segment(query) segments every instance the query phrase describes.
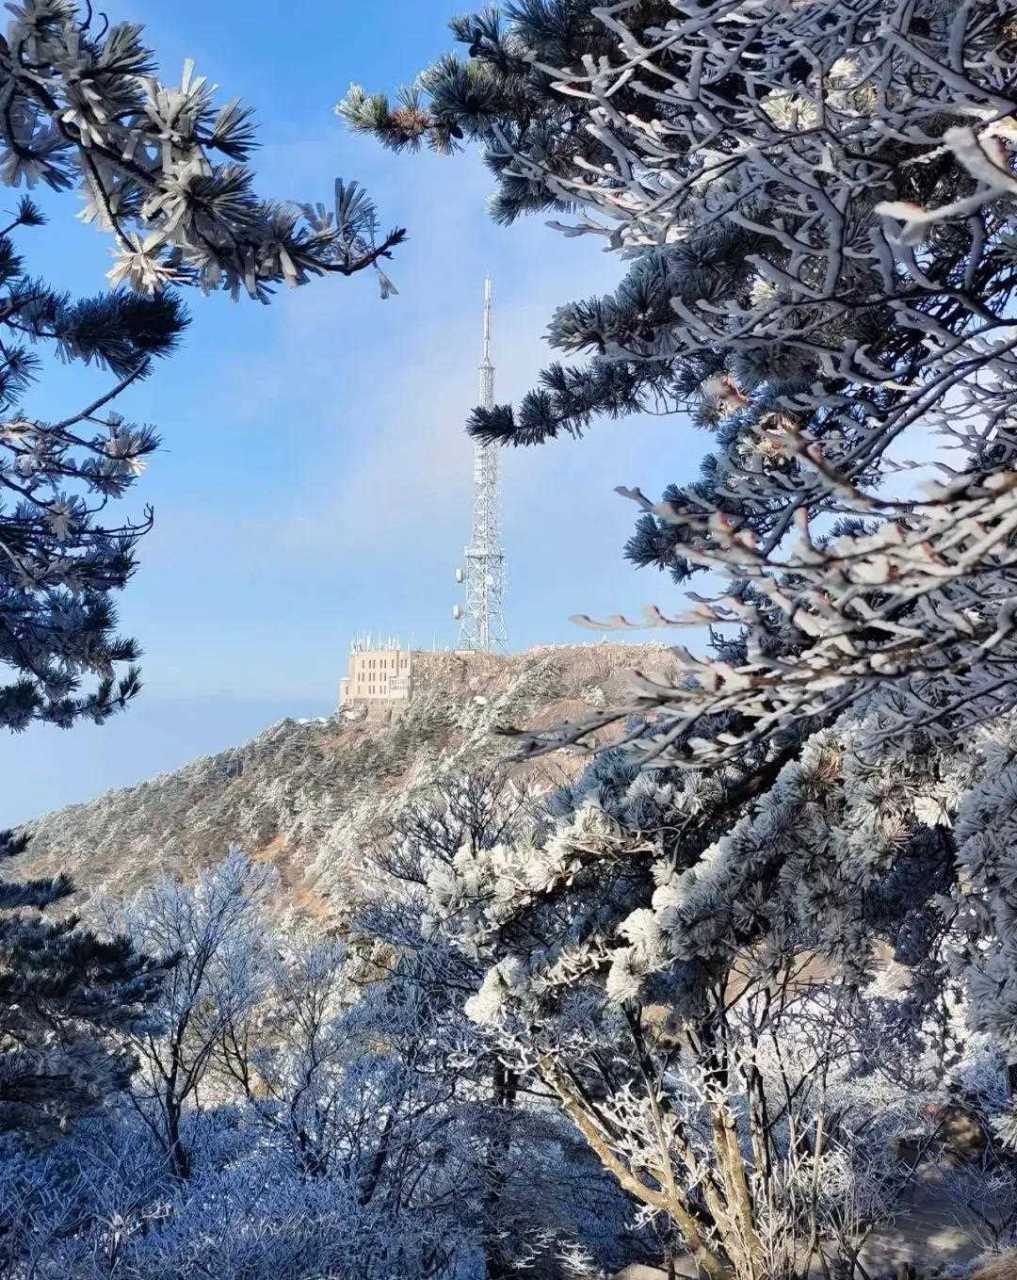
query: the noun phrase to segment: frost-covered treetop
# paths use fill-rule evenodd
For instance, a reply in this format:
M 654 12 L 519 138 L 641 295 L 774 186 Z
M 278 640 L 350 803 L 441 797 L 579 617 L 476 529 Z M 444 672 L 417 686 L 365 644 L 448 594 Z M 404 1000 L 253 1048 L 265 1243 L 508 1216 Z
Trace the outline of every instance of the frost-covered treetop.
M 137 24 L 110 24 L 70 0 L 28 0 L 7 6 L 12 15 L 0 51 L 3 108 L 0 112 L 0 180 L 11 186 L 45 184 L 58 191 L 80 184 L 86 202 L 81 217 L 114 236 L 116 261 L 109 278 L 150 294 L 173 280 L 262 297 L 274 283 L 300 284 L 310 276 L 334 271 L 349 275 L 373 264 L 403 237 L 398 230 L 377 241 L 374 208 L 358 186 L 338 184 L 335 214 L 262 199 L 252 191 L 252 175 L 244 165 L 256 142 L 250 110 L 235 99 L 217 106 L 213 87 L 187 62 L 179 85 L 163 84 Z

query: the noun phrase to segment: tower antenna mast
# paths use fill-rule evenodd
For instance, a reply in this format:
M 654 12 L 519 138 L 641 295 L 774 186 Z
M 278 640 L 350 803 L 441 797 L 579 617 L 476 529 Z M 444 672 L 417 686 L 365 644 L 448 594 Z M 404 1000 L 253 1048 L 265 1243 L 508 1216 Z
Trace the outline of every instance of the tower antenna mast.
M 465 566 L 457 572 L 457 579 L 465 583 L 464 606 L 456 606 L 452 614 L 460 623 L 459 647 L 464 650 L 487 652 L 505 650 L 507 643 L 504 610 L 505 559 L 500 538 L 500 499 L 498 446 L 478 441 L 474 442 L 473 465 L 473 516 L 471 544 L 464 550 Z M 492 320 L 492 283 L 489 276 L 484 282 L 483 354 L 480 366 L 480 404 L 487 409 L 494 408 L 494 367 L 491 356 Z

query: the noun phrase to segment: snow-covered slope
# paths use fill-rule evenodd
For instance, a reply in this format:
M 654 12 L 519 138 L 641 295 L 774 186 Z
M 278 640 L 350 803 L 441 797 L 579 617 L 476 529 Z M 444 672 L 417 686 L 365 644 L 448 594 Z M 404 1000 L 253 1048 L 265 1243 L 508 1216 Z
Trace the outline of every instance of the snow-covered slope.
M 355 891 L 365 846 L 382 836 L 395 811 L 439 772 L 490 764 L 506 756 L 506 741 L 491 737 L 494 726 L 508 723 L 549 724 L 575 716 L 619 692 L 631 667 L 660 672 L 669 669 L 669 653 L 664 647 L 597 644 L 539 648 L 492 663 L 478 661 L 452 680 L 434 675 L 393 725 L 332 718 L 310 721 L 282 720 L 245 745 L 191 763 L 134 787 L 110 792 L 91 802 L 57 811 L 31 824 L 32 842 L 15 869 L 19 876 L 69 871 L 78 886 L 77 906 L 95 894 L 123 897 L 166 871 L 188 877 L 221 857 L 231 843 L 278 865 L 289 905 L 319 912 L 341 911 L 343 897 Z M 581 760 L 557 755 L 514 769 L 549 785 L 575 771 Z

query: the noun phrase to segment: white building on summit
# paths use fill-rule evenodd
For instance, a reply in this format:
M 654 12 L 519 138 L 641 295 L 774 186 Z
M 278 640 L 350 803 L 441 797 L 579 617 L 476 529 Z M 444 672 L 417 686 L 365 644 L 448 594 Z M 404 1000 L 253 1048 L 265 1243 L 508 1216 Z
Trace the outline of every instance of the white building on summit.
M 422 689 L 443 690 L 454 694 L 466 687 L 471 679 L 485 679 L 511 661 L 509 655 L 463 650 L 424 650 L 403 648 L 395 639 L 381 642 L 369 636 L 355 641 L 351 646 L 347 675 L 340 682 L 339 711 L 341 715 L 365 716 L 373 720 L 390 720 L 401 712 Z
M 340 686 L 340 707 L 362 706 L 370 708 L 371 704 L 390 704 L 410 701 L 413 658 L 421 656 L 414 651 L 404 649 L 394 640 L 383 644 L 367 639 L 354 642 L 351 646 L 347 675 L 342 679 Z

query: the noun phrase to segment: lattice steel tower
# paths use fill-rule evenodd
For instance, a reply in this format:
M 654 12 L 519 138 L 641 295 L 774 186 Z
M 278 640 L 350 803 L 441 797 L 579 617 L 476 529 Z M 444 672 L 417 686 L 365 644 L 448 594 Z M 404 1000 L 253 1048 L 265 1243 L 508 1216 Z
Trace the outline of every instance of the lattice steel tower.
M 497 445 L 486 445 L 478 441 L 474 444 L 473 467 L 474 486 L 472 540 L 464 552 L 465 566 L 457 571 L 457 580 L 465 583 L 465 601 L 453 609 L 453 617 L 460 621 L 460 649 L 475 651 L 495 651 L 507 648 L 507 638 L 504 615 L 504 558 L 499 529 L 500 501 Z M 491 359 L 492 284 L 488 277 L 484 287 L 483 356 L 480 368 L 480 404 L 486 408 L 494 407 L 494 366 Z

